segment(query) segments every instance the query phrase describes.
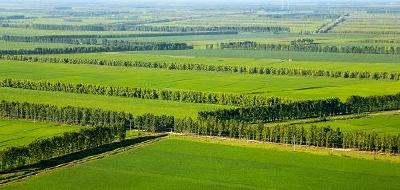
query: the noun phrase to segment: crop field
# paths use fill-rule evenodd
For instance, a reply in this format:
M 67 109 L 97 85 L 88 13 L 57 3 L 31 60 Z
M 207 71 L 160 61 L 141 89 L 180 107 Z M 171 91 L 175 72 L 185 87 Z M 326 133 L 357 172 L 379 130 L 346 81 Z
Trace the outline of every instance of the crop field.
M 61 106 L 69 106 L 67 105 L 82 107 L 100 108 L 107 110 L 128 112 L 137 115 L 141 115 L 150 112 L 159 115 L 172 115 L 178 117 L 196 117 L 199 111 L 210 110 L 214 110 L 224 108 L 229 108 L 229 106 L 207 104 L 185 103 L 171 101 L 157 100 L 151 100 L 131 98 L 114 97 L 67 93 L 38 91 L 4 88 L 0 88 L 0 94 L 1 100 L 15 101 L 50 104 Z M 30 98 L 34 95 L 34 99 Z
M 372 113 L 365 115 L 360 115 L 349 117 L 339 117 L 335 118 L 335 117 L 331 118 L 326 121 L 318 121 L 308 120 L 302 121 L 300 120 L 291 124 L 308 128 L 312 126 L 318 126 L 322 127 L 327 126 L 334 128 L 339 128 L 344 131 L 360 131 L 375 132 L 379 134 L 398 134 L 400 129 L 399 125 L 400 121 L 399 122 L 400 117 L 398 111 L 392 111 L 388 112 Z
M 32 36 L 53 35 L 94 35 L 123 34 L 130 34 L 145 33 L 147 32 L 127 31 L 78 31 L 58 30 L 52 30 L 32 29 L 16 28 L 4 27 L 0 27 L 0 34 L 3 35 L 13 35 L 28 36 L 26 35 Z
M 206 26 L 204 25 L 217 26 L 225 25 L 229 26 L 233 25 L 237 25 L 237 23 L 247 23 L 242 25 L 263 26 L 286 26 L 290 27 L 292 32 L 311 31 L 315 30 L 321 25 L 331 20 L 327 19 L 318 19 L 307 21 L 301 19 L 291 18 L 268 18 L 268 16 L 262 13 L 257 13 L 250 15 L 241 15 L 237 13 L 227 13 L 224 15 L 210 15 L 209 17 L 203 18 L 189 19 L 178 21 L 166 23 L 156 24 L 154 25 L 164 25 L 193 26 Z M 222 21 L 219 17 L 223 16 Z
M 27 144 L 39 138 L 44 138 L 53 136 L 61 134 L 65 132 L 77 131 L 79 128 L 76 126 L 63 125 L 51 123 L 42 122 L 38 122 L 22 120 L 0 119 L 0 149 L 2 150 L 8 147 L 14 146 L 18 146 Z
M 399 28 L 399 21 L 400 15 L 395 13 L 373 13 L 357 12 L 352 15 L 344 24 L 336 28 L 334 31 L 340 33 L 385 33 L 396 32 Z
M 237 50 L 184 50 L 182 51 L 150 51 L 142 52 L 148 54 L 177 56 L 196 57 L 210 57 L 233 58 L 245 58 L 268 59 L 283 59 L 287 60 L 291 59 L 295 61 L 321 61 L 344 62 L 349 62 L 372 63 L 398 63 L 399 55 L 393 55 L 371 54 L 353 54 L 349 53 L 345 54 L 339 53 L 324 53 L 302 52 L 279 52 L 259 51 Z
M 372 189 L 381 188 L 383 183 L 385 189 L 396 189 L 400 186 L 399 182 L 400 176 L 398 164 L 387 161 L 373 160 L 365 160 L 349 157 L 318 155 L 307 153 L 287 151 L 272 148 L 267 146 L 242 143 L 217 142 L 213 141 L 205 142 L 178 137 L 168 138 L 150 145 L 104 159 L 35 176 L 23 182 L 4 187 L 4 189 L 44 189 L 48 188 L 67 189 L 83 188 L 88 189 L 156 189 L 180 189 L 184 188 L 197 189 L 297 189 L 305 188 L 310 189 L 319 189 L 323 188 L 334 189 L 338 187 L 342 189 Z
M 64 81 L 62 82 L 98 84 L 114 86 L 165 89 L 179 89 L 199 91 L 252 94 L 282 97 L 292 99 L 301 99 L 324 98 L 335 97 L 346 98 L 352 95 L 372 95 L 393 94 L 399 91 L 400 87 L 396 81 L 383 81 L 348 79 L 324 78 L 297 77 L 283 76 L 236 74 L 213 72 L 176 71 L 138 68 L 110 67 L 87 65 L 47 64 L 42 64 L 18 62 L 7 62 L 0 63 L 0 70 L 1 78 L 26 79 L 33 80 Z M 383 88 L 377 92 L 375 88 Z M 354 93 L 354 89 L 359 89 L 355 92 Z
M 55 48 L 74 47 L 81 47 L 86 45 L 77 45 L 58 43 L 42 43 L 24 42 L 11 42 L 1 41 L 0 39 L 0 50 L 12 50 L 25 49 L 44 48 Z
M 194 54 L 190 56 L 181 55 L 182 53 L 174 55 L 174 52 L 159 52 L 156 54 L 153 52 L 131 52 L 127 53 L 118 53 L 74 54 L 50 55 L 46 55 L 44 56 L 63 58 L 65 57 L 79 59 L 90 59 L 94 57 L 100 60 L 118 60 L 127 61 L 131 60 L 153 62 L 160 62 L 186 63 L 210 65 L 246 66 L 251 67 L 258 67 L 260 66 L 278 68 L 292 68 L 318 70 L 341 71 L 359 71 L 382 72 L 400 72 L 398 64 L 393 58 L 392 62 L 385 63 L 385 60 L 383 56 L 377 57 L 377 61 L 371 61 L 368 63 L 368 67 L 365 67 L 365 62 L 354 60 L 342 61 L 333 59 L 317 61 L 306 59 L 308 58 L 300 59 L 295 59 L 289 60 L 289 57 L 284 57 L 284 55 L 279 56 L 279 52 L 269 52 L 262 58 L 254 57 L 250 58 L 234 57 L 230 57 L 221 55 L 221 57 L 213 56 L 208 56 L 207 52 L 202 55 L 197 56 Z M 207 50 L 194 50 L 199 52 L 203 51 L 206 52 Z M 315 56 L 311 54 L 310 58 Z M 167 53 L 171 53 L 171 55 L 167 55 Z
M 64 0 L 45 1 L 31 0 L 25 2 L 0 0 L 0 189 L 69 189 L 293 189 L 400 189 L 400 31 L 400 0 L 370 0 L 349 2 L 344 0 L 290 1 L 272 1 L 150 0 L 133 2 L 121 0 L 68 1 Z

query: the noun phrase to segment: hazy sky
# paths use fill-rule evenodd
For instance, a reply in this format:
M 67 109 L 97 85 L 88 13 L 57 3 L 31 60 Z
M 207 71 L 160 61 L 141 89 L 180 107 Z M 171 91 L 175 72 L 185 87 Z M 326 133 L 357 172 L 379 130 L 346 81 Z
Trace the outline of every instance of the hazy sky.
M 394 3 L 399 4 L 400 0 L 0 0 L 0 3 L 9 5 L 14 4 L 20 6 L 28 7 L 33 6 L 33 7 L 42 6 L 70 6 L 89 5 L 97 7 L 112 6 L 132 6 L 136 7 L 141 6 L 175 6 L 180 5 L 196 7 L 201 6 L 211 6 L 215 5 L 228 7 L 238 5 L 279 5 L 283 3 L 288 3 L 293 5 L 298 4 L 309 5 L 316 4 L 324 4 L 329 3 L 330 5 L 335 4 L 351 4 L 367 5 L 369 1 L 369 3 L 373 2 L 380 5 L 390 4 Z

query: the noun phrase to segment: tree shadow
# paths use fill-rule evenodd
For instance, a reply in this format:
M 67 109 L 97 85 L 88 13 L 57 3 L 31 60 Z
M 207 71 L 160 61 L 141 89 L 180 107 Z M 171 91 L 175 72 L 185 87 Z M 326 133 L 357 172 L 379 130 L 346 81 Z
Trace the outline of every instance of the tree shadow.
M 11 178 L 22 178 L 25 176 L 33 174 L 39 171 L 55 167 L 61 165 L 63 165 L 92 156 L 112 151 L 117 149 L 126 147 L 147 141 L 167 136 L 167 134 L 162 134 L 158 135 L 138 137 L 124 140 L 125 141 L 115 142 L 110 144 L 104 145 L 94 148 L 81 151 L 58 157 L 47 160 L 41 161 L 37 163 L 24 166 L 14 169 L 6 171 L 1 171 L 0 183 L 6 183 Z

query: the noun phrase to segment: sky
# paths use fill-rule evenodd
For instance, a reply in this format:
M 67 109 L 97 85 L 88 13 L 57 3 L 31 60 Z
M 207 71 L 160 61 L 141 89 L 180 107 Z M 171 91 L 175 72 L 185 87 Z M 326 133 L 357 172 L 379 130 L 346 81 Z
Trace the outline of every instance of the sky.
M 215 6 L 223 7 L 247 5 L 280 5 L 284 3 L 308 5 L 316 4 L 341 4 L 356 3 L 360 5 L 364 5 L 369 4 L 366 2 L 373 2 L 378 3 L 381 5 L 394 3 L 395 2 L 400 4 L 400 0 L 0 0 L 0 3 L 4 4 L 15 4 L 21 6 L 25 5 L 26 7 L 33 6 L 77 6 L 81 5 L 102 6 L 121 6 L 138 7 L 143 6 L 147 7 L 160 6 L 183 6 L 202 7 L 206 6 L 210 7 Z

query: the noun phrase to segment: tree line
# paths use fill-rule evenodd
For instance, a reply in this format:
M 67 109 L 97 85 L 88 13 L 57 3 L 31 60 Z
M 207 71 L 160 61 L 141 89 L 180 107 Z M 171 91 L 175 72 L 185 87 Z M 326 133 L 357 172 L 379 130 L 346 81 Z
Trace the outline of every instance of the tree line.
M 351 96 L 344 102 L 340 101 L 340 99 L 336 98 L 321 100 L 311 100 L 291 102 L 284 102 L 275 104 L 270 106 L 252 107 L 246 107 L 231 109 L 223 109 L 212 111 L 203 111 L 199 112 L 199 118 L 204 119 L 212 118 L 223 121 L 230 120 L 234 120 L 246 122 L 260 123 L 260 122 L 264 123 L 284 120 L 312 118 L 360 113 L 379 111 L 396 110 L 400 109 L 400 93 L 392 95 L 372 96 L 365 97 L 357 96 Z
M 107 52 L 130 51 L 138 51 L 161 50 L 178 50 L 193 49 L 193 47 L 185 43 L 178 43 L 156 42 L 133 42 L 117 40 L 105 40 L 105 38 L 102 42 L 102 46 L 75 47 L 55 48 L 38 48 L 30 49 L 8 50 L 0 50 L 0 54 L 16 55 L 31 54 L 59 54 L 82 53 L 86 53 Z
M 348 45 L 344 46 L 326 45 L 321 45 L 316 43 L 306 44 L 293 43 L 287 44 L 266 44 L 249 41 L 242 42 L 231 42 L 216 44 L 208 44 L 205 48 L 212 49 L 230 49 L 253 50 L 276 51 L 287 51 L 310 52 L 337 53 L 349 53 L 372 54 L 400 54 L 400 47 L 396 46 L 362 46 Z
M 84 31 L 141 31 L 164 32 L 207 32 L 211 31 L 216 32 L 225 32 L 227 31 L 234 32 L 290 32 L 290 28 L 282 26 L 157 26 L 132 24 L 127 23 L 121 24 L 101 24 L 79 25 L 70 25 L 48 24 L 26 24 L 4 23 L 0 24 L 1 27 L 22 28 L 28 28 L 44 30 L 61 30 Z
M 125 50 L 132 51 L 137 51 L 156 50 L 178 50 L 193 49 L 193 46 L 191 46 L 185 43 L 179 43 L 159 42 L 134 42 L 123 40 L 116 40 L 102 39 L 101 44 L 104 47 L 111 48 L 112 50 L 116 50 L 127 51 Z
M 12 15 L 8 16 L 0 16 L 0 20 L 12 20 L 12 19 L 16 20 L 20 19 L 24 19 L 27 18 L 23 15 Z
M 38 104 L 25 102 L 9 101 L 3 101 L 0 102 L 0 116 L 10 118 L 26 119 L 38 121 L 47 121 L 66 124 L 85 126 L 109 126 L 120 125 L 126 128 L 144 130 L 153 132 L 158 131 L 165 131 L 168 129 L 173 128 L 174 124 L 174 117 L 165 115 L 158 116 L 151 114 L 146 114 L 138 116 L 134 116 L 129 113 L 112 111 L 93 108 L 89 108 L 68 106 L 62 107 L 46 104 Z
M 97 38 L 122 38 L 145 37 L 149 37 L 172 36 L 179 36 L 202 35 L 221 35 L 234 34 L 238 34 L 238 32 L 228 31 L 207 31 L 205 32 L 185 32 L 163 33 L 153 33 L 131 34 L 101 34 L 97 35 L 93 34 L 87 35 L 53 35 L 31 36 L 24 36 L 6 35 L 2 35 L 0 39 L 5 41 L 26 42 L 54 43 L 82 44 L 96 45 L 101 43 Z
M 192 103 L 198 103 L 215 104 L 239 106 L 266 106 L 281 102 L 280 98 L 260 96 L 246 95 L 240 94 L 218 93 L 194 91 L 160 89 L 138 88 L 113 86 L 97 85 L 79 83 L 77 84 L 58 82 L 42 81 L 16 80 L 14 79 L 4 79 L 0 81 L 0 87 L 5 87 L 27 89 L 31 90 L 52 91 L 86 94 L 100 95 L 115 96 L 148 99 L 154 99 L 176 101 Z
M 331 22 L 324 25 L 317 29 L 319 30 L 315 31 L 318 33 L 327 33 L 337 26 L 338 25 L 346 20 L 346 16 L 347 17 L 350 15 L 348 14 L 344 14 L 346 15 L 342 15 L 337 18 Z
M 93 148 L 98 147 L 102 145 L 109 144 L 116 140 L 124 141 L 126 132 L 125 127 L 121 125 L 114 125 L 110 126 L 100 126 L 84 128 L 77 132 L 66 132 L 61 135 L 43 139 L 38 139 L 31 143 L 24 146 L 16 147 L 9 147 L 4 150 L 0 151 L 0 167 L 2 172 L 46 160 Z
M 337 14 L 325 13 L 320 13 L 314 12 L 312 13 L 291 13 L 279 14 L 273 13 L 265 15 L 258 15 L 258 17 L 264 17 L 278 19 L 336 19 L 342 15 Z
M 373 132 L 353 131 L 343 132 L 339 129 L 333 129 L 329 127 L 311 127 L 307 128 L 296 126 L 270 126 L 266 124 L 253 124 L 236 119 L 220 120 L 214 117 L 209 117 L 196 119 L 188 118 L 177 119 L 171 116 L 156 116 L 149 114 L 135 117 L 123 112 L 115 112 L 98 109 L 74 107 L 70 106 L 60 107 L 52 105 L 18 102 L 0 101 L 0 116 L 4 117 L 48 121 L 85 126 L 96 126 L 81 131 L 50 139 L 37 141 L 23 148 L 10 148 L 0 154 L 0 161 L 2 169 L 11 169 L 26 164 L 97 146 L 125 137 L 125 131 L 128 127 L 141 130 L 153 131 L 165 131 L 174 130 L 180 133 L 191 133 L 201 135 L 212 135 L 280 143 L 326 147 L 355 148 L 362 150 L 398 153 L 400 136 L 379 135 Z M 320 109 L 326 115 L 336 113 L 335 105 L 338 100 L 326 100 L 318 106 L 328 106 L 325 112 Z M 351 101 L 360 102 L 376 101 L 378 97 L 366 97 L 362 100 L 358 97 Z M 387 101 L 385 106 L 380 102 L 381 108 L 368 107 L 363 110 L 379 110 L 389 104 Z M 313 114 L 321 116 L 310 105 L 307 109 L 313 112 Z M 359 106 L 348 109 L 359 110 Z M 394 97 L 386 97 L 387 100 L 394 99 Z M 311 105 L 318 107 L 317 103 Z M 293 114 L 298 114 L 295 109 Z M 329 104 L 334 105 L 329 108 Z
M 153 68 L 173 70 L 184 70 L 207 71 L 219 72 L 238 73 L 258 74 L 269 75 L 279 75 L 300 76 L 321 77 L 344 78 L 370 79 L 379 80 L 400 80 L 400 72 L 380 72 L 358 71 L 338 71 L 305 69 L 291 68 L 285 68 L 265 67 L 257 66 L 259 67 L 240 66 L 216 65 L 193 63 L 184 63 L 162 62 L 141 61 L 133 60 L 105 60 L 95 59 L 73 58 L 42 57 L 32 56 L 0 55 L 0 59 L 7 60 L 51 63 L 74 64 L 89 64 L 100 65 L 115 66 L 134 67 Z
M 399 153 L 400 141 L 400 135 L 380 135 L 375 132 L 367 132 L 359 130 L 346 131 L 344 132 L 339 128 L 334 129 L 328 126 L 322 127 L 313 126 L 307 127 L 296 125 L 279 125 L 271 126 L 264 124 L 251 124 L 233 120 L 224 121 L 222 122 L 211 118 L 203 120 L 194 120 L 190 118 L 176 120 L 175 131 L 181 133 L 187 133 L 200 135 L 219 136 L 244 139 L 296 145 L 303 145 L 336 148 L 353 148 L 366 151 L 378 151 L 392 153 Z
M 78 44 L 94 45 L 98 45 L 98 39 L 94 38 L 67 38 L 63 37 L 43 36 L 16 36 L 6 35 L 2 35 L 0 39 L 4 41 L 23 42 L 29 42 L 48 43 L 62 43 L 73 44 L 80 45 Z
M 357 42 L 364 43 L 385 43 L 392 44 L 396 44 L 400 43 L 400 40 L 390 39 L 364 39 L 366 40 L 361 40 Z

